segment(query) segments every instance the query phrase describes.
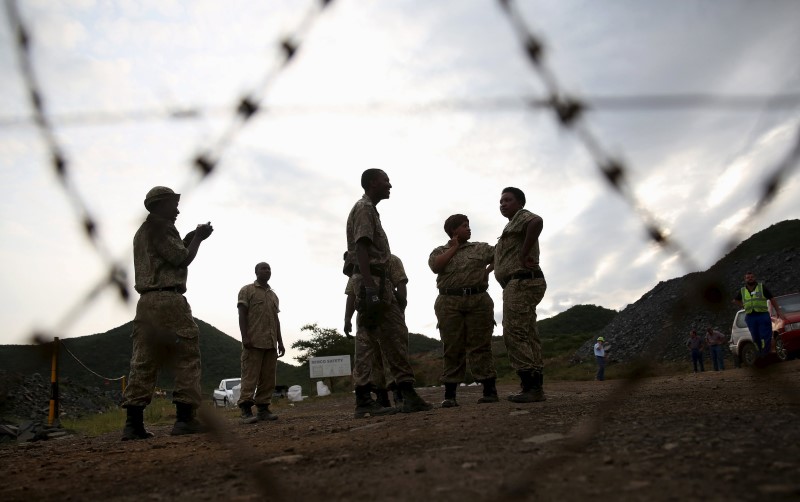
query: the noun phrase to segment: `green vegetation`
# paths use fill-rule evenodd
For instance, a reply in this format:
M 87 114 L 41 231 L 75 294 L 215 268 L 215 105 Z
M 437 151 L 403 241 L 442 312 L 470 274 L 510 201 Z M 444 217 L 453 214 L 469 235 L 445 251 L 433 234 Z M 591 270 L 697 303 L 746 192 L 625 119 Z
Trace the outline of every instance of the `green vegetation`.
M 113 407 L 104 413 L 89 415 L 78 418 L 62 418 L 61 422 L 65 429 L 93 437 L 110 432 L 121 430 L 126 420 L 126 410 L 117 407 Z M 146 425 L 167 425 L 173 423 L 175 419 L 175 407 L 170 400 L 163 398 L 155 398 L 145 410 L 144 417 Z
M 592 305 L 582 305 L 540 322 L 539 326 L 549 378 L 592 378 L 592 368 L 570 367 L 568 357 L 585 341 L 591 338 L 611 320 L 617 312 Z M 131 322 L 104 333 L 64 340 L 63 345 L 90 368 L 100 374 L 112 378 L 128 374 L 131 346 Z M 354 341 L 343 336 L 337 330 L 310 324 L 301 329 L 310 336 L 294 343 L 292 347 L 303 351 L 298 359 L 302 364 L 297 366 L 278 361 L 277 383 L 281 385 L 302 385 L 305 394 L 315 394 L 307 363 L 308 357 L 349 354 L 354 357 Z M 240 375 L 241 343 L 201 320 L 195 319 L 199 327 L 203 369 L 202 381 L 203 393 L 210 403 L 210 395 L 221 379 Z M 441 357 L 442 349 L 440 340 L 412 332 L 409 336 L 410 359 L 420 386 L 438 385 L 442 367 Z M 6 361 L 5 371 L 27 374 L 38 372 L 46 378 L 50 370 L 50 345 L 42 346 L 0 346 L 0 360 Z M 117 386 L 114 382 L 110 384 L 88 372 L 62 348 L 60 374 L 62 382 L 71 381 L 77 384 L 108 389 Z M 496 336 L 493 342 L 496 366 L 500 379 L 515 380 L 516 376 L 510 367 L 503 342 Z M 351 381 L 346 376 L 326 382 L 337 392 L 350 391 Z M 173 377 L 168 370 L 159 375 L 158 387 L 170 389 Z M 111 422 L 118 424 L 125 419 L 106 413 Z M 607 371 L 613 379 L 613 366 Z M 103 415 L 92 419 L 102 422 Z
M 339 333 L 336 329 L 328 328 L 322 328 L 315 324 L 310 324 L 302 327 L 301 331 L 309 332 L 310 338 L 298 340 L 292 344 L 291 348 L 303 351 L 300 355 L 295 358 L 302 365 L 306 365 L 311 358 L 342 355 L 349 355 L 354 361 L 355 353 L 355 344 L 354 339 L 350 339 Z

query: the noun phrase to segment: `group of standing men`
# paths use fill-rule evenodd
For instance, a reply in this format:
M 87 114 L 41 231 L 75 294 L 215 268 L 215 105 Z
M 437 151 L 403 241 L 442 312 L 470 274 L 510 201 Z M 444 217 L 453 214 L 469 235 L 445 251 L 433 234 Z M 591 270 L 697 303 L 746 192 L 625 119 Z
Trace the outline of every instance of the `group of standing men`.
M 770 353 L 773 333 L 771 318 L 769 312 L 769 303 L 773 301 L 773 295 L 763 283 L 756 280 L 754 272 L 746 272 L 744 278 L 744 285 L 737 293 L 732 302 L 745 311 L 745 321 L 754 344 L 757 349 L 757 357 L 761 362 Z M 704 372 L 704 349 L 708 347 L 714 371 L 724 370 L 724 347 L 728 340 L 728 336 L 709 326 L 706 330 L 706 334 L 704 338 L 699 337 L 696 330 L 691 330 L 689 339 L 685 342 L 691 353 L 694 372 Z
M 500 213 L 509 220 L 495 246 L 472 242 L 468 217 L 460 213 L 448 217 L 443 227 L 450 240 L 430 253 L 429 266 L 437 276 L 438 296 L 434 307 L 444 347 L 443 380 L 446 389 L 442 407 L 457 407 L 456 390 L 465 377 L 467 364 L 484 389 L 479 403 L 498 402 L 491 346 L 494 317 L 493 303 L 487 292 L 491 271 L 503 289 L 503 335 L 511 363 L 520 378 L 521 391 L 507 397 L 510 401 L 522 403 L 544 401 L 541 343 L 536 325 L 536 308 L 547 288 L 539 262 L 539 238 L 543 225 L 542 218 L 524 209 L 526 198 L 520 189 L 509 186 L 501 192 Z M 204 430 L 195 413 L 201 403 L 199 330 L 185 296 L 188 267 L 195 259 L 201 243 L 214 231 L 210 223 L 199 225 L 182 240 L 175 226 L 180 196 L 168 187 L 157 186 L 149 191 L 143 203 L 150 214 L 134 236 L 135 290 L 140 294 L 133 326 L 130 377 L 121 403 L 127 414 L 122 440 L 146 439 L 154 435 L 144 428 L 143 412 L 152 399 L 159 370 L 170 366 L 175 376 L 173 399 L 177 413 L 172 435 L 193 434 Z M 346 227 L 345 273 L 349 275 L 345 333 L 350 334 L 352 311 L 356 309 L 356 354 L 353 375 L 356 398 L 356 417 L 425 411 L 433 408 L 414 391 L 414 374 L 408 359 L 408 331 L 404 318 L 407 279 L 401 262 L 391 251 L 376 205 L 389 197 L 392 186 L 385 171 L 370 168 L 361 175 L 364 196 L 351 208 Z M 241 288 L 237 301 L 242 348 L 241 360 L 242 378 L 239 404 L 243 424 L 278 418 L 268 410 L 274 388 L 277 359 L 285 354 L 280 328 L 278 297 L 268 284 L 272 272 L 268 263 L 255 265 L 256 281 Z M 384 375 L 384 360 L 396 392 L 397 407 L 389 406 Z M 376 402 L 371 393 L 382 390 Z M 259 411 L 253 416 L 253 404 Z
M 124 391 L 122 405 L 127 415 L 122 440 L 146 439 L 154 435 L 144 428 L 143 412 L 152 399 L 159 370 L 167 366 L 174 371 L 173 403 L 176 407 L 176 420 L 171 435 L 195 434 L 205 429 L 196 416 L 196 411 L 201 403 L 199 329 L 193 318 L 191 309 L 185 297 L 188 268 L 195 258 L 202 241 L 209 237 L 214 230 L 210 223 L 199 225 L 182 240 L 175 226 L 180 196 L 168 187 L 157 186 L 147 193 L 144 203 L 149 215 L 134 236 L 135 289 L 140 294 L 133 326 L 129 382 Z M 262 262 L 255 266 L 256 281 L 243 287 L 238 296 L 239 323 L 243 346 L 241 356 L 241 397 L 237 403 L 242 411 L 242 421 L 247 423 L 278 418 L 268 410 L 274 389 L 277 358 L 285 354 L 278 317 L 279 307 L 278 298 L 268 284 L 271 273 L 270 265 Z M 259 411 L 256 417 L 251 413 L 254 403 Z
M 686 345 L 690 352 L 693 365 L 693 372 L 705 372 L 704 361 L 704 352 L 706 347 L 708 347 L 714 371 L 720 371 L 724 370 L 724 346 L 728 339 L 726 335 L 719 331 L 709 326 L 707 327 L 705 337 L 701 338 L 698 334 L 696 330 L 691 330 L 689 339 L 687 340 Z
M 502 189 L 499 212 L 509 220 L 495 246 L 479 242 L 469 242 L 471 235 L 468 216 L 456 213 L 445 220 L 444 229 L 449 238 L 448 243 L 431 251 L 428 264 L 437 277 L 438 296 L 434 306 L 444 350 L 442 381 L 446 387 L 442 407 L 457 407 L 456 389 L 465 378 L 467 363 L 473 375 L 484 387 L 479 403 L 497 402 L 496 378 L 491 349 L 491 339 L 494 323 L 494 304 L 488 293 L 488 278 L 492 270 L 503 291 L 503 335 L 511 364 L 520 378 L 521 391 L 508 397 L 512 402 L 527 403 L 546 400 L 543 390 L 543 365 L 541 343 L 536 325 L 536 307 L 545 294 L 546 284 L 539 262 L 539 239 L 543 226 L 542 218 L 524 209 L 526 201 L 524 193 L 516 187 Z M 408 413 L 433 409 L 414 391 L 414 375 L 408 359 L 408 332 L 404 317 L 406 299 L 404 291 L 405 273 L 399 274 L 404 292 L 399 295 L 392 270 L 403 266 L 391 251 L 376 205 L 389 197 L 392 186 L 386 173 L 378 169 L 367 169 L 360 179 L 364 195 L 353 207 L 346 221 L 347 249 L 345 256 L 345 272 L 350 278 L 346 290 L 348 301 L 345 313 L 345 333 L 351 332 L 352 305 L 357 306 L 356 352 L 353 376 L 356 388 L 356 417 L 393 414 L 399 411 Z M 384 358 L 398 391 L 397 407 L 390 407 L 382 388 Z M 372 399 L 371 392 L 375 392 L 379 400 Z

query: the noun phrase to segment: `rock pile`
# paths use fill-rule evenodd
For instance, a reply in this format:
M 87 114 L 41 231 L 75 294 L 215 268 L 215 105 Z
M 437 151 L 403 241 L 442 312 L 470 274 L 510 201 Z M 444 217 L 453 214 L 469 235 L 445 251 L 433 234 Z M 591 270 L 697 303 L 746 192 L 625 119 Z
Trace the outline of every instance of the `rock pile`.
M 27 376 L 0 371 L 0 416 L 3 420 L 0 436 L 9 437 L 12 431 L 25 440 L 52 439 L 60 429 L 56 428 L 52 430 L 46 426 L 49 413 L 51 385 L 48 379 L 37 373 Z M 78 417 L 90 414 L 101 413 L 116 405 L 121 399 L 121 391 L 103 390 L 97 387 L 89 387 L 65 381 L 59 383 L 59 417 Z M 14 423 L 24 422 L 18 428 Z

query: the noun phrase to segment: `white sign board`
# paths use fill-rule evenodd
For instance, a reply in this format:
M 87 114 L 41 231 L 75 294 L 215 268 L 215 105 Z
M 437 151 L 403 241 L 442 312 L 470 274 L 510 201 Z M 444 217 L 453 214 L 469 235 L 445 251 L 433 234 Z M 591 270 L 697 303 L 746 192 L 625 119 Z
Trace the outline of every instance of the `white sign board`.
M 309 359 L 310 378 L 322 378 L 340 376 L 349 376 L 351 373 L 351 364 L 349 355 L 336 356 L 316 357 Z

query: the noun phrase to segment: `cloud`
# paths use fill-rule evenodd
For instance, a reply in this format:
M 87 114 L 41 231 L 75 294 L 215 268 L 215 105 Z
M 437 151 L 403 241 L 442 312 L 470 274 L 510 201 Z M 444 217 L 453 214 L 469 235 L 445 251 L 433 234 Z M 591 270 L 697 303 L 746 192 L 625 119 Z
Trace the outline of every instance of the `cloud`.
M 154 120 L 77 126 L 56 121 L 56 134 L 67 155 L 70 179 L 98 220 L 101 237 L 130 271 L 130 239 L 144 215 L 142 197 L 152 185 L 169 185 L 183 192 L 178 227 L 183 233 L 210 219 L 216 229 L 190 270 L 188 296 L 196 315 L 236 337 L 235 293 L 252 279 L 252 264 L 265 259 L 272 265 L 287 345 L 300 336 L 299 327 L 310 321 L 337 328 L 341 323 L 344 279 L 340 272 L 346 214 L 360 195 L 359 174 L 368 167 L 384 168 L 396 188 L 379 209 L 393 249 L 404 261 L 410 280 L 409 329 L 435 337 L 435 276 L 427 267 L 428 253 L 446 240 L 440 225 L 450 213 L 468 214 L 475 240 L 494 243 L 506 222 L 497 210 L 501 187 L 520 186 L 529 197 L 528 208 L 545 218 L 541 255 L 549 290 L 538 310 L 542 319 L 581 302 L 622 309 L 658 282 L 685 273 L 683 264 L 648 240 L 640 217 L 600 176 L 595 161 L 574 132 L 559 126 L 550 111 L 502 106 L 433 108 L 418 104 L 463 99 L 473 103 L 505 96 L 544 96 L 544 88 L 499 7 L 491 2 L 334 2 L 314 24 L 293 63 L 262 89 L 263 78 L 278 59 L 274 44 L 292 30 L 314 3 L 92 2 L 53 4 L 34 0 L 23 5 L 36 42 L 35 67 L 41 77 L 47 109 L 55 113 L 154 109 L 193 105 L 210 111 L 199 121 Z M 796 92 L 800 79 L 792 49 L 799 43 L 796 2 L 773 2 L 769 9 L 747 2 L 672 5 L 520 2 L 522 13 L 548 45 L 547 62 L 564 89 L 581 97 L 662 93 L 751 93 Z M 585 121 L 605 153 L 624 161 L 634 193 L 702 267 L 712 264 L 729 236 L 746 228 L 745 236 L 776 221 L 798 216 L 796 171 L 789 174 L 772 206 L 754 221 L 745 212 L 758 198 L 760 182 L 795 141 L 797 110 L 728 110 L 686 109 L 619 111 L 590 107 Z M 54 176 L 37 130 L 28 126 L 0 129 L 0 230 L 3 282 L 16 287 L 3 296 L 0 324 L 8 341 L 19 342 L 34 324 L 52 325 L 107 270 L 80 231 L 79 221 Z M 232 136 L 214 173 L 200 184 L 190 160 L 199 152 L 213 147 L 234 118 L 235 103 L 248 91 L 266 92 L 263 111 Z M 119 306 L 110 292 L 64 333 L 71 337 L 105 330 L 131 319 L 131 306 Z M 9 43 L 0 52 L 0 102 L 7 113 L 25 115 L 30 110 Z M 58 280 L 44 288 L 31 278 L 46 265 L 57 270 Z M 502 307 L 500 288 L 494 282 L 490 289 L 498 313 Z

